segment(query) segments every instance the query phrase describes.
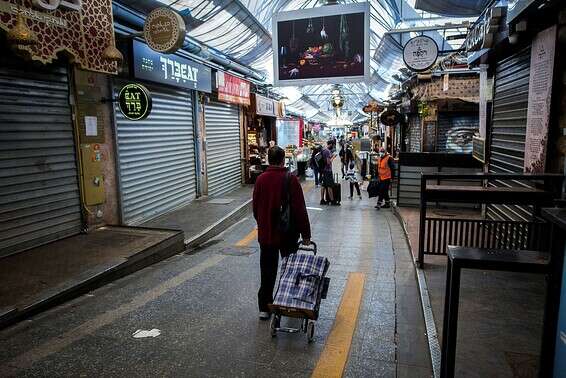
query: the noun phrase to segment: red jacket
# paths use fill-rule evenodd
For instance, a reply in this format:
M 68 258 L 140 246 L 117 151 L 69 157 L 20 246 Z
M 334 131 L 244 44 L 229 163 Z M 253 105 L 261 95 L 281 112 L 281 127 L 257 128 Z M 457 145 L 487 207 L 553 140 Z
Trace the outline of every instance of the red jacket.
M 280 247 L 289 242 L 290 245 L 297 241 L 299 234 L 304 238 L 310 239 L 311 235 L 310 224 L 308 215 L 301 186 L 296 176 L 292 175 L 289 183 L 292 224 L 296 233 L 292 235 L 283 235 L 278 229 L 278 214 L 282 200 L 282 192 L 287 170 L 281 167 L 269 166 L 266 171 L 257 178 L 254 189 L 253 198 L 253 213 L 258 225 L 258 240 L 261 246 Z

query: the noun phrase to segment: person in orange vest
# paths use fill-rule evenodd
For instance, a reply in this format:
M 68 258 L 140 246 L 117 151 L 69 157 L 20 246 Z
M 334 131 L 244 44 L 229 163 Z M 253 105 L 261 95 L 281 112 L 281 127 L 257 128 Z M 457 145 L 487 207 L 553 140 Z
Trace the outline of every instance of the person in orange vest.
M 377 164 L 378 175 L 379 181 L 378 188 L 377 205 L 375 206 L 378 210 L 382 208 L 390 208 L 390 201 L 389 190 L 393 176 L 394 168 L 395 167 L 393 158 L 387 151 L 383 146 L 379 150 L 379 158 Z

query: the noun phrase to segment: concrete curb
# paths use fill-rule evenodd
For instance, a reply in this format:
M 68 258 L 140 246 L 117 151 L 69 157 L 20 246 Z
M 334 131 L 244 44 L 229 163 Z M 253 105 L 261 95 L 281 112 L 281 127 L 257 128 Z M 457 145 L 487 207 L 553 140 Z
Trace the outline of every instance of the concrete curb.
M 187 249 L 195 248 L 224 231 L 229 227 L 236 223 L 252 210 L 252 199 L 249 199 L 237 208 L 198 234 L 191 238 L 184 240 L 184 244 Z
M 73 299 L 144 268 L 182 252 L 189 248 L 197 247 L 222 232 L 248 214 L 252 207 L 252 200 L 250 199 L 210 226 L 190 239 L 185 239 L 183 231 L 177 230 L 169 230 L 177 233 L 175 235 L 153 246 L 130 257 L 125 261 L 101 272 L 98 272 L 87 278 L 76 282 L 68 287 L 22 309 L 9 309 L 5 312 L 0 314 L 0 330 L 1 330 L 56 306 Z
M 427 332 L 427 336 L 431 360 L 431 364 L 433 369 L 434 378 L 440 378 L 441 350 L 433 312 L 428 287 L 423 269 L 419 268 L 414 257 L 413 249 L 405 222 L 403 218 L 398 210 L 397 206 L 392 206 L 393 212 L 400 222 L 402 226 L 407 242 L 409 246 L 411 255 L 413 259 L 413 264 L 416 272 L 419 291 L 423 315 Z

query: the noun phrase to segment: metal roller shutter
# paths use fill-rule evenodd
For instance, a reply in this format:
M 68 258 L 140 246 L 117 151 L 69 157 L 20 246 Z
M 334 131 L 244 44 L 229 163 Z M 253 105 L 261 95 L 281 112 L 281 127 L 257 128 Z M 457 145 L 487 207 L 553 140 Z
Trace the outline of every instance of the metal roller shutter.
M 208 196 L 219 195 L 231 191 L 241 186 L 241 161 L 239 107 L 233 105 L 211 102 L 205 106 L 205 116 L 207 149 L 206 154 L 207 160 Z
M 489 172 L 498 173 L 523 173 L 527 117 L 529 80 L 530 72 L 530 47 L 514 55 L 503 60 L 498 63 L 495 75 L 495 88 L 493 106 L 493 115 L 490 150 Z M 488 216 L 493 219 L 514 220 L 528 220 L 531 215 L 531 209 L 527 207 L 509 206 L 488 206 Z M 525 183 L 509 181 L 494 181 L 489 185 L 498 186 L 510 186 L 525 185 Z
M 166 88 L 147 86 L 152 95 L 153 107 L 149 117 L 141 121 L 131 121 L 125 118 L 120 111 L 117 103 L 115 108 L 122 204 L 123 222 L 130 225 L 138 224 L 189 203 L 196 197 L 195 155 L 192 105 L 190 93 Z M 116 85 L 116 93 L 122 85 Z
M 440 113 L 438 121 L 438 141 L 437 152 L 443 152 L 472 153 L 472 139 L 475 132 L 479 130 L 479 118 L 477 114 L 473 115 L 467 114 L 460 114 Z
M 67 68 L 61 67 L 35 67 L 23 70 L 20 62 L 9 63 L 2 60 L 0 64 L 0 256 L 5 256 L 15 252 L 79 233 L 82 227 L 81 208 L 71 110 L 69 103 L 69 89 Z

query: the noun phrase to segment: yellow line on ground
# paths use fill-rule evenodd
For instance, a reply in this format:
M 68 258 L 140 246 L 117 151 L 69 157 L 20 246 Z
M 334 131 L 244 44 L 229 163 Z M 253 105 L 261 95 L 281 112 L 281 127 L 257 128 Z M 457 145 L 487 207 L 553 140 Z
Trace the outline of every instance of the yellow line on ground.
M 303 190 L 303 193 L 306 194 L 310 192 L 315 186 L 316 185 L 313 184 L 306 186 L 306 184 Z
M 257 237 L 258 236 L 257 229 L 258 228 L 254 228 L 251 232 L 242 239 L 236 243 L 236 247 L 246 247 L 250 245 Z
M 350 273 L 347 282 L 331 333 L 328 337 L 325 347 L 312 374 L 312 378 L 329 378 L 333 377 L 338 378 L 342 377 L 347 362 L 352 340 L 357 323 L 357 320 L 362 299 L 365 280 L 365 273 Z

